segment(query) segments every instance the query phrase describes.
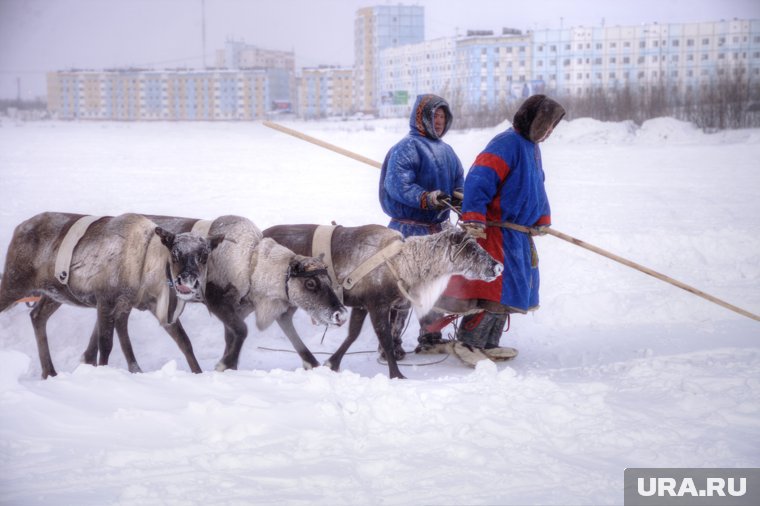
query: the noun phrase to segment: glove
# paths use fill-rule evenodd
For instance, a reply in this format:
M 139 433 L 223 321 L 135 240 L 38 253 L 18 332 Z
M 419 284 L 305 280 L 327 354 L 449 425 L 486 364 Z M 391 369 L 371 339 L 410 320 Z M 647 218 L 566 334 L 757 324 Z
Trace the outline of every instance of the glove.
M 423 208 L 427 209 L 438 210 L 447 209 L 446 201 L 452 198 L 439 190 L 433 190 L 435 191 L 428 192 L 424 194 L 424 203 Z
M 452 192 L 451 203 L 452 207 L 456 208 L 456 209 L 461 211 L 463 200 L 464 194 L 460 191 L 456 191 L 456 190 Z
M 549 225 L 545 225 L 541 226 L 537 226 L 529 228 L 529 232 L 531 236 L 542 236 L 547 234 L 547 230 L 549 227 Z
M 484 239 L 487 237 L 484 224 L 475 222 L 469 222 L 461 225 L 468 234 L 476 239 Z

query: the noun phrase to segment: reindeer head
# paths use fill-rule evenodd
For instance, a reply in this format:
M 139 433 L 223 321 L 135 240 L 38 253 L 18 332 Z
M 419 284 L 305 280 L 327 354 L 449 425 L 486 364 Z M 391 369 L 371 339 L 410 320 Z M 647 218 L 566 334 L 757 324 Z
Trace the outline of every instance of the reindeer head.
M 503 265 L 497 261 L 484 249 L 479 245 L 475 239 L 464 230 L 459 228 L 450 228 L 440 233 L 447 239 L 447 250 L 452 263 L 457 271 L 456 274 L 460 274 L 469 279 L 476 279 L 490 282 L 498 277 L 503 271 Z
M 343 325 L 347 318 L 347 310 L 333 290 L 331 281 L 325 263 L 317 258 L 297 255 L 290 261 L 286 281 L 286 293 L 290 303 L 303 309 L 315 320 L 323 324 Z
M 171 254 L 169 263 L 167 265 L 167 276 L 175 290 L 178 298 L 187 301 L 198 301 L 203 300 L 203 291 L 206 280 L 206 269 L 209 255 L 224 239 L 224 235 L 220 234 L 214 235 L 207 238 L 194 233 L 186 233 L 174 234 L 160 227 L 156 227 L 155 232 L 161 239 L 162 244 L 168 248 Z

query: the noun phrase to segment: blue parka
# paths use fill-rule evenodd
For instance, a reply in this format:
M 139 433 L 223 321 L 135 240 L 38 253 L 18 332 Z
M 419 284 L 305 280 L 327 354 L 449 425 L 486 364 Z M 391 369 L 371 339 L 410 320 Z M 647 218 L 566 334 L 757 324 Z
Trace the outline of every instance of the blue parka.
M 448 131 L 453 118 L 447 102 L 443 98 L 430 94 L 418 96 L 410 116 L 410 132 L 399 142 L 390 149 L 382 166 L 379 184 L 379 198 L 383 211 L 392 218 L 389 227 L 400 231 L 404 236 L 417 235 L 425 235 L 440 229 L 440 224 L 449 219 L 449 211 L 427 209 L 426 196 L 428 192 L 439 190 L 448 195 L 452 195 L 455 190 L 461 192 L 464 185 L 464 173 L 462 165 L 452 148 L 441 140 L 434 130 L 433 121 L 435 110 L 440 107 L 444 109 L 446 116 L 446 125 L 441 137 Z
M 462 216 L 462 222 L 486 225 L 486 238 L 478 241 L 494 258 L 504 264 L 504 271 L 500 277 L 489 283 L 482 281 L 469 281 L 459 276 L 452 278 L 445 295 L 462 299 L 479 299 L 497 302 L 513 310 L 524 312 L 537 308 L 539 304 L 539 274 L 537 253 L 531 235 L 497 225 L 506 222 L 526 227 L 549 226 L 551 222 L 551 211 L 544 184 L 545 179 L 539 144 L 561 119 L 565 112 L 562 106 L 545 96 L 537 95 L 527 101 L 515 117 L 514 126 L 494 137 L 477 157 L 466 176 Z

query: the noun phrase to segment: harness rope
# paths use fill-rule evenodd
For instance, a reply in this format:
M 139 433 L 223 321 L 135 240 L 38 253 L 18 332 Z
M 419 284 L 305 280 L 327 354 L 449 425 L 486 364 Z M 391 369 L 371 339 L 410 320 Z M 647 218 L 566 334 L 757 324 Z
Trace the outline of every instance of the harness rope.
M 436 361 L 421 363 L 404 363 L 398 362 L 397 365 L 405 367 L 413 367 L 434 365 L 445 361 L 450 356 L 447 352 L 443 358 Z M 265 351 L 292 353 L 297 353 L 296 351 L 292 350 L 273 348 L 259 346 L 256 348 Z M 346 352 L 345 355 L 352 355 L 378 353 L 373 350 L 362 350 L 364 351 Z M 315 355 L 332 355 L 332 352 L 311 352 Z M 376 362 L 382 365 L 387 365 L 387 363 L 378 358 Z

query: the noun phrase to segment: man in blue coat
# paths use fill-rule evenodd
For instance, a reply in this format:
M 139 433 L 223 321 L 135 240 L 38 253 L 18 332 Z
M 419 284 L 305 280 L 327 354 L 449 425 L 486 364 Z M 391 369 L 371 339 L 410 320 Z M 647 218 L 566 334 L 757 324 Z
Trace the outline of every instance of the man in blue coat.
M 491 358 L 499 358 L 499 340 L 510 313 L 524 313 L 537 309 L 539 304 L 539 282 L 538 257 L 532 236 L 541 233 L 541 228 L 551 226 L 551 212 L 544 184 L 545 177 L 543 169 L 539 144 L 548 138 L 566 112 L 561 105 L 545 95 L 533 95 L 526 100 L 515 115 L 512 127 L 494 137 L 477 157 L 465 178 L 462 220 L 465 227 L 494 258 L 505 265 L 501 276 L 492 282 L 470 281 L 458 276 L 452 279 L 443 296 L 469 301 L 468 309 L 480 309 L 480 312 L 463 317 L 456 336 L 459 341 L 484 351 Z M 515 357 L 516 349 L 503 348 L 505 358 Z
M 450 127 L 453 119 L 448 103 L 441 97 L 431 94 L 418 95 L 410 116 L 410 132 L 390 149 L 382 166 L 379 184 L 379 199 L 383 210 L 390 218 L 389 228 L 400 231 L 404 237 L 437 233 L 449 224 L 449 208 L 447 202 L 461 202 L 464 183 L 464 172 L 461 162 L 451 147 L 441 140 Z M 408 309 L 394 312 L 394 346 L 397 358 L 403 358 L 404 354 L 401 344 L 400 332 L 408 314 Z M 434 312 L 420 320 L 420 343 L 441 341 L 441 332 L 427 332 L 426 326 L 441 317 Z
M 399 142 L 390 149 L 382 165 L 379 188 L 379 199 L 384 212 L 391 217 L 389 227 L 402 233 L 405 237 L 440 232 L 444 223 L 448 223 L 449 211 L 443 200 L 453 196 L 461 198 L 464 181 L 463 167 L 453 149 L 441 139 L 454 121 L 448 103 L 439 96 L 427 94 L 418 96 L 410 116 L 410 132 Z

